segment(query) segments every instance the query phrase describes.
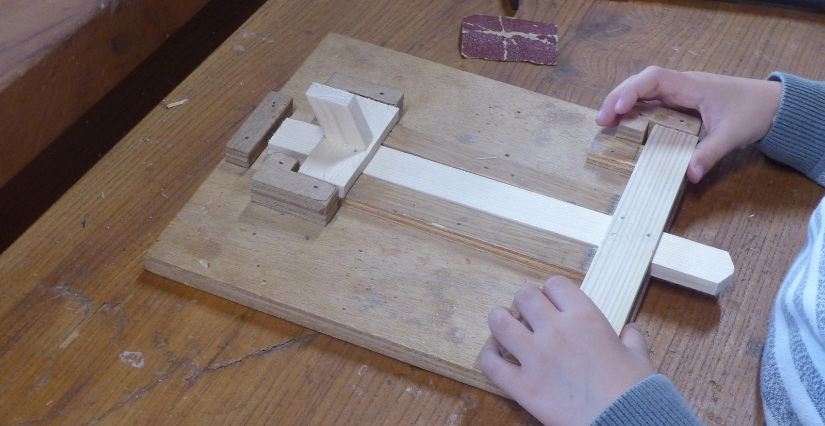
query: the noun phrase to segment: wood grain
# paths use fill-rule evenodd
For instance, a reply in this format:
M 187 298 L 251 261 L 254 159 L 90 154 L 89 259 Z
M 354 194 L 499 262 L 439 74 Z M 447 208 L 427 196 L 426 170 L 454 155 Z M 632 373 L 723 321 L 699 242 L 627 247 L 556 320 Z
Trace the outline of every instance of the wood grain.
M 225 144 L 265 93 L 284 84 L 328 32 L 333 31 L 507 83 L 594 109 L 615 85 L 651 64 L 764 79 L 772 70 L 784 70 L 810 78 L 825 79 L 820 47 L 825 20 L 821 14 L 745 3 L 670 1 L 659 2 L 523 1 L 516 17 L 558 23 L 560 30 L 559 65 L 548 67 L 460 59 L 456 26 L 463 15 L 507 13 L 501 3 L 485 1 L 450 2 L 378 1 L 369 3 L 338 2 L 268 2 L 209 59 L 169 96 L 169 100 L 192 99 L 184 107 L 155 109 L 50 209 L 29 231 L 0 256 L 0 318 L 4 332 L 0 345 L 4 371 L 0 393 L 0 420 L 7 423 L 107 424 L 128 422 L 150 424 L 271 424 L 274 418 L 285 424 L 539 424 L 522 409 L 507 400 L 142 271 L 141 256 L 221 160 Z M 671 232 L 730 252 L 738 269 L 728 290 L 717 299 L 652 280 L 638 319 L 649 344 L 654 367 L 672 379 L 702 420 L 709 425 L 763 425 L 758 387 L 759 358 L 776 289 L 804 241 L 808 217 L 823 195 L 823 189 L 800 174 L 767 160 L 755 149 L 744 149 L 725 157 L 699 185 L 690 185 Z M 510 160 L 547 173 L 547 132 L 538 132 L 528 143 L 496 145 L 487 135 L 506 141 L 520 129 L 498 131 L 487 126 L 470 141 L 467 130 L 442 136 L 442 140 L 462 140 L 460 148 Z M 576 120 L 551 109 L 509 110 L 507 100 L 492 106 L 509 119 L 531 112 L 557 124 Z M 138 369 L 118 359 L 123 351 L 142 352 L 146 365 Z M 589 127 L 589 144 L 595 131 L 589 116 L 579 116 L 579 127 Z M 122 98 L 124 109 L 143 96 L 136 91 Z M 400 84 L 367 75 L 368 80 L 395 88 Z M 191 42 L 191 50 L 200 47 L 212 28 Z M 147 81 L 163 85 L 164 72 Z M 440 264 L 446 277 L 455 265 Z M 103 133 L 112 123 L 104 121 L 97 125 Z
M 673 129 L 657 125 L 653 128 L 620 202 L 582 284 L 581 288 L 602 311 L 618 334 L 627 322 L 644 280 L 650 269 L 650 264 L 683 181 L 689 161 L 698 140 L 695 136 Z
M 172 34 L 206 4 L 208 0 L 189 0 L 171 3 L 157 0 L 120 1 L 73 0 L 62 2 L 59 7 L 48 1 L 11 0 L 0 4 L 0 133 L 4 136 L 0 146 L 0 188 L 7 182 Z

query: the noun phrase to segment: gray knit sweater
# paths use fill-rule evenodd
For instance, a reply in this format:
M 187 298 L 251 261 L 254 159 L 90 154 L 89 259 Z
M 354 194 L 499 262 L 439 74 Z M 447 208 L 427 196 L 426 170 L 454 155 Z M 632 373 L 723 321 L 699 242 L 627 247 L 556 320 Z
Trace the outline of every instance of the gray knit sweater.
M 809 226 L 807 243 L 790 269 L 777 295 L 762 359 L 761 374 L 761 392 L 767 425 L 823 425 L 825 417 L 825 200 L 813 212 Z M 770 131 L 757 145 L 767 156 L 795 168 L 825 187 L 825 83 L 806 80 L 789 74 L 774 73 L 768 79 L 783 82 L 783 91 L 779 110 Z M 668 379 L 661 375 L 655 375 L 643 381 L 625 393 L 597 418 L 593 425 L 700 425 L 685 401 Z

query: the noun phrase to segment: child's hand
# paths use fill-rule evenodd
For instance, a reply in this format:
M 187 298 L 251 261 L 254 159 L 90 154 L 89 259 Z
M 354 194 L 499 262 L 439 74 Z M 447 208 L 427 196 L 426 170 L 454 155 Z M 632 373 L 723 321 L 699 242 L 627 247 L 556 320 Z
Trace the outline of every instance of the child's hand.
M 780 82 L 731 77 L 699 72 L 680 72 L 654 67 L 649 67 L 639 74 L 630 77 L 614 89 L 604 100 L 596 119 L 598 125 L 610 127 L 617 125 L 621 115 L 627 113 L 637 100 L 644 101 L 656 100 L 672 107 L 682 107 L 698 110 L 708 132 L 707 136 L 698 144 L 689 164 L 687 175 L 691 182 L 697 183 L 707 171 L 728 152 L 761 139 L 769 131 L 779 106 L 782 90 Z
M 490 312 L 488 322 L 493 335 L 522 365 L 517 366 L 503 359 L 498 349 L 492 346 L 485 347 L 480 354 L 480 368 L 490 379 L 544 424 L 573 425 L 589 425 L 615 400 L 626 391 L 655 372 L 647 357 L 647 346 L 637 325 L 630 324 L 624 328 L 620 340 L 604 316 L 588 297 L 567 278 L 554 276 L 546 282 L 542 290 L 531 284 L 524 285 L 515 295 L 515 305 L 533 331 L 514 318 L 506 308 L 499 307 Z

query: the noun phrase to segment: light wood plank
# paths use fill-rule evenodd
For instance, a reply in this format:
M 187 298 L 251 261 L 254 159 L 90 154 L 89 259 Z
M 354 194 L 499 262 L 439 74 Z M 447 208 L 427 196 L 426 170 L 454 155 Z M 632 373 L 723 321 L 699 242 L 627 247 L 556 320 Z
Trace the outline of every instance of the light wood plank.
M 654 126 L 645 147 L 605 235 L 581 287 L 607 317 L 616 332 L 620 332 L 627 320 L 643 280 L 650 269 L 650 264 L 663 233 L 663 229 L 672 210 L 676 195 L 684 179 L 685 172 L 698 138 L 684 132 L 660 126 Z
M 398 121 L 399 115 L 398 108 L 358 96 L 355 96 L 370 128 L 373 139 L 366 149 L 360 149 L 331 140 L 325 137 L 313 148 L 299 169 L 299 173 L 315 177 L 336 186 L 339 191 L 339 198 L 344 198 L 346 194 L 369 161 L 373 156 L 392 127 Z
M 382 146 L 363 173 L 382 180 L 440 198 L 499 217 L 558 234 L 586 244 L 598 246 L 610 221 L 609 216 L 548 197 L 427 160 Z
M 337 72 L 326 82 L 327 86 L 342 90 L 402 109 L 404 96 L 403 92 L 393 88 L 376 84 Z
M 293 107 L 292 97 L 272 91 L 268 94 L 230 140 L 225 149 L 225 158 L 228 162 L 248 168 L 253 164 L 265 147 L 267 139 L 271 137 L 280 124 L 292 113 Z
M 294 119 L 286 118 L 269 140 L 267 153 L 282 152 L 296 158 L 302 164 L 311 151 L 321 140 L 324 136 L 323 131 L 320 126 Z
M 310 105 L 327 138 L 339 143 L 350 145 L 357 148 L 366 149 L 373 139 L 371 130 L 355 96 L 351 93 L 316 83 L 313 83 L 307 91 L 306 95 Z

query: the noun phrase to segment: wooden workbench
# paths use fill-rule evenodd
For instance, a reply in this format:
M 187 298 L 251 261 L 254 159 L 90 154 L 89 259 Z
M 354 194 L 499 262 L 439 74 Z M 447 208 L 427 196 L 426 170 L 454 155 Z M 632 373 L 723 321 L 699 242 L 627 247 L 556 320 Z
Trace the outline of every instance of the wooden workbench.
M 171 101 L 187 98 L 189 103 L 169 110 L 159 105 L 0 257 L 0 364 L 0 424 L 54 423 L 217 424 L 241 423 L 322 424 L 503 424 L 536 422 L 510 401 L 145 272 L 141 256 L 218 163 L 227 140 L 268 90 L 281 86 L 330 30 L 595 109 L 605 94 L 623 79 L 651 64 L 761 78 L 773 70 L 790 71 L 809 78 L 825 79 L 821 58 L 825 17 L 809 12 L 718 2 L 601 2 L 595 1 L 523 2 L 519 17 L 558 23 L 560 30 L 559 66 L 549 67 L 462 59 L 458 53 L 459 19 L 467 14 L 502 14 L 504 2 L 476 1 L 448 3 L 379 1 L 370 3 L 269 1 L 167 98 Z M 769 161 L 752 148 L 730 155 L 698 185 L 690 185 L 671 233 L 730 251 L 737 269 L 730 288 L 717 299 L 653 280 L 638 320 L 648 338 L 653 366 L 673 380 L 703 421 L 712 424 L 762 424 L 758 385 L 759 360 L 773 297 L 784 274 L 804 240 L 807 218 L 824 193 L 820 187 L 797 173 Z

